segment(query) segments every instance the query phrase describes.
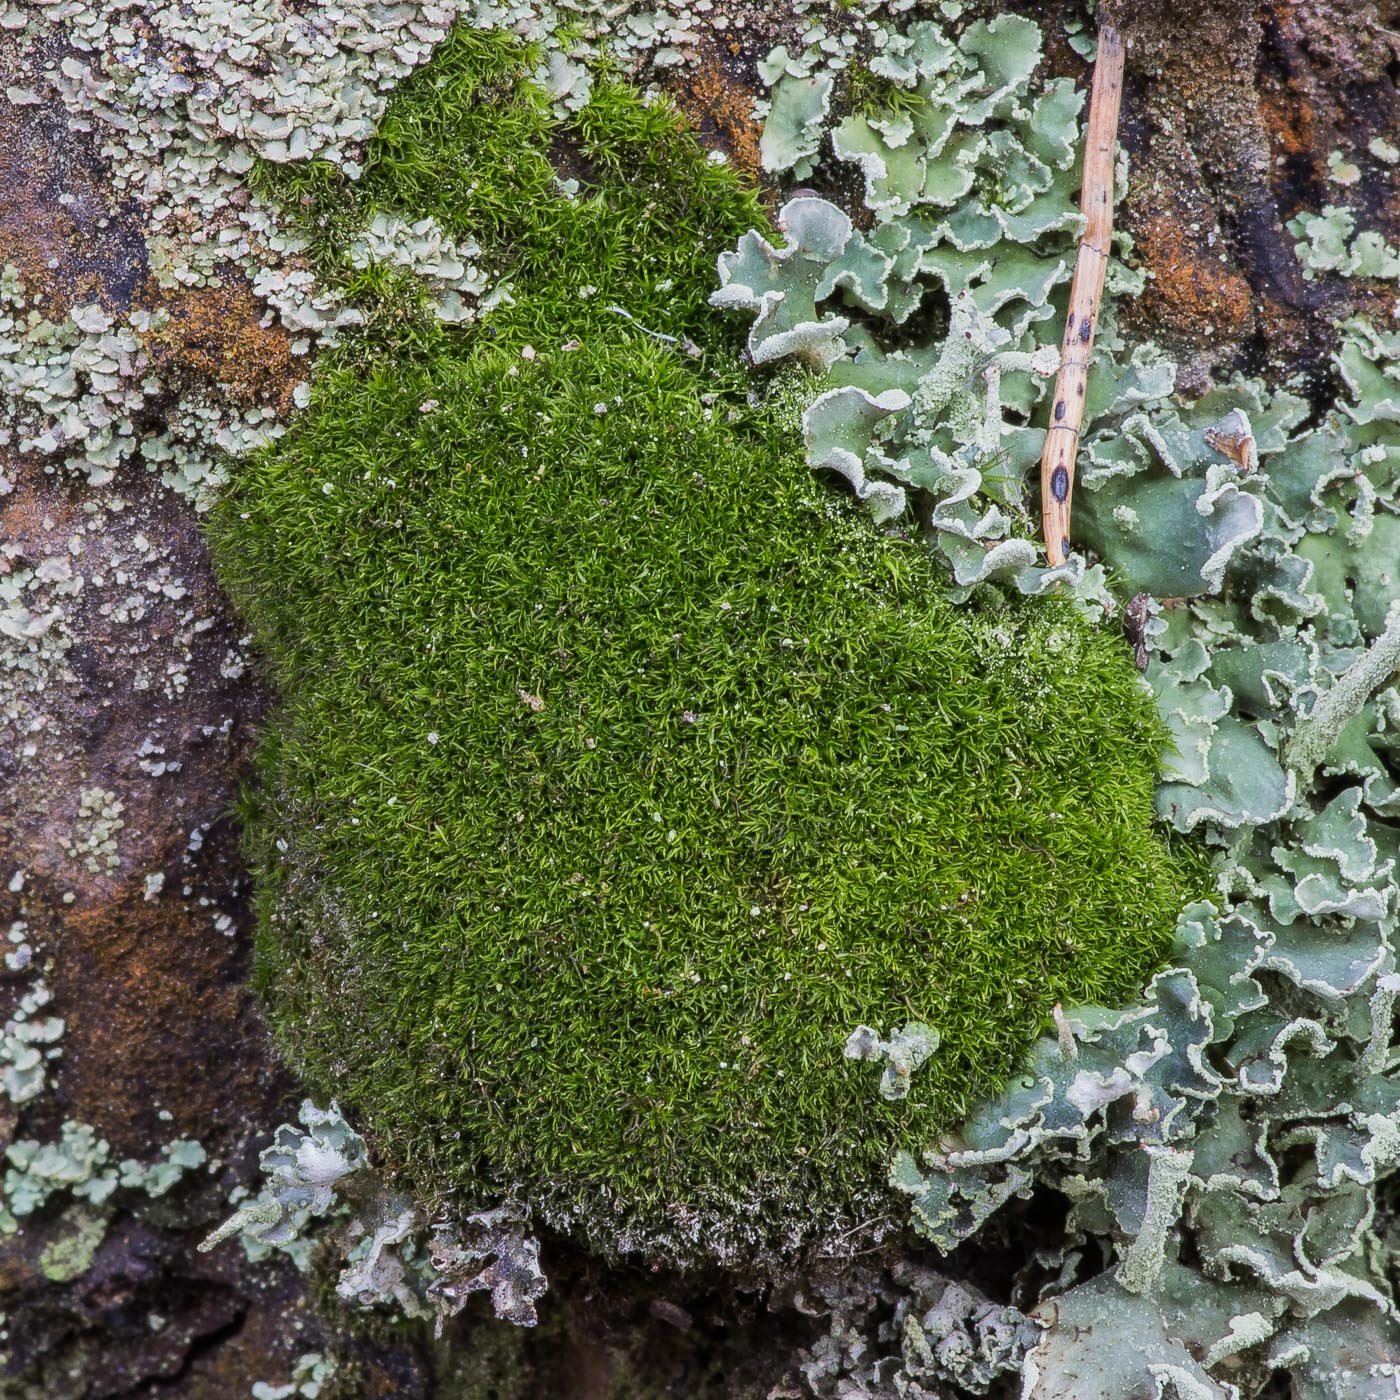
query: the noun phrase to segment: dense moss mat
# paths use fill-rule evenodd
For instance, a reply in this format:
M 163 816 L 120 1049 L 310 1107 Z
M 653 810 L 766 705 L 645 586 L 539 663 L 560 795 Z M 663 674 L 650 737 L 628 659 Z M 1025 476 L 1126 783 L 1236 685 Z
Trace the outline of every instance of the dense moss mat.
M 1055 1001 L 1125 998 L 1162 955 L 1188 879 L 1152 829 L 1152 791 L 1162 735 L 1122 644 L 1053 602 L 953 609 L 922 546 L 882 534 L 807 471 L 793 432 L 745 398 L 745 376 L 705 301 L 716 250 L 757 217 L 748 194 L 703 155 L 668 112 L 610 87 L 567 129 L 554 126 L 502 41 L 462 35 L 397 97 L 357 187 L 320 168 L 264 177 L 312 231 L 327 272 L 356 216 L 387 206 L 475 235 L 516 298 L 476 326 L 448 331 L 417 318 L 405 288 L 379 272 L 356 281 L 372 312 L 367 333 L 321 363 L 311 407 L 290 435 L 241 471 L 212 531 L 222 575 L 263 646 L 283 704 L 261 750 L 251 831 L 260 891 L 259 982 L 291 1059 L 371 1134 L 378 1156 L 423 1192 L 472 1201 L 514 1191 L 600 1246 L 735 1257 L 785 1249 L 876 1207 L 892 1149 L 926 1143 L 1004 1077 Z M 878 1068 L 842 1059 L 843 1040 L 859 1022 L 885 1030 L 913 1017 L 934 1023 L 944 1042 L 900 1105 L 877 1097 Z M 551 154 L 592 183 L 576 200 L 557 190 Z M 694 338 L 697 357 L 647 335 L 611 305 L 652 329 Z

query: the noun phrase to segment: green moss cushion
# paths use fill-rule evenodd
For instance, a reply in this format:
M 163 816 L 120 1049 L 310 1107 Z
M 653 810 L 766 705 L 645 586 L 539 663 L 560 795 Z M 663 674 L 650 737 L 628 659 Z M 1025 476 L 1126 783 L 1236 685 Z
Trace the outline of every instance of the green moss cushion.
M 561 221 L 538 255 L 516 244 L 516 304 L 486 330 L 367 337 L 318 378 L 312 407 L 290 436 L 244 471 L 215 520 L 221 570 L 264 646 L 283 704 L 261 750 L 252 837 L 260 890 L 259 982 L 291 1059 L 371 1137 L 378 1158 L 422 1193 L 470 1204 L 513 1193 L 603 1248 L 737 1259 L 782 1252 L 880 1211 L 891 1152 L 928 1143 L 1004 1077 L 1055 1001 L 1125 997 L 1163 952 L 1187 882 L 1152 828 L 1152 787 L 1162 736 L 1122 643 L 1052 602 L 953 609 L 921 545 L 879 533 L 808 472 L 793 436 L 734 390 L 740 376 L 697 308 L 710 281 L 712 245 L 666 242 L 710 166 L 683 135 L 616 138 L 594 109 L 582 135 L 616 167 L 593 196 L 540 216 Z M 657 247 L 674 283 L 670 324 L 711 346 L 699 362 L 573 294 L 579 281 L 626 283 Z M 879 1097 L 879 1067 L 843 1058 L 844 1040 L 862 1022 L 885 1032 L 912 1018 L 933 1024 L 943 1040 L 900 1103 Z M 634 265 L 589 263 L 589 227 L 605 240 L 620 219 L 636 229 Z M 444 87 L 428 80 L 403 99 L 431 113 Z M 454 181 L 473 157 L 446 137 Z M 473 119 L 518 96 L 477 97 Z M 425 138 L 420 160 L 449 159 Z

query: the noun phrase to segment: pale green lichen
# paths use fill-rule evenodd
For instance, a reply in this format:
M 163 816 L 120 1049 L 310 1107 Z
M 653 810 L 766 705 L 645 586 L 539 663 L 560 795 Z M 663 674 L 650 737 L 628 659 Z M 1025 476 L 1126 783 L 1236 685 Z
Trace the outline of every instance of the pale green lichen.
M 122 814 L 124 806 L 115 793 L 98 785 L 80 790 L 78 812 L 67 851 L 70 858 L 82 861 L 87 871 L 92 874 L 111 873 L 120 863 L 118 852 L 118 834 L 126 826 Z
M 0 1166 L 0 1237 L 13 1258 L 30 1257 L 39 1277 L 53 1285 L 71 1285 L 90 1271 L 117 1217 L 166 1216 L 165 1206 L 153 1212 L 150 1203 L 167 1196 L 192 1173 L 207 1164 L 207 1154 L 199 1142 L 185 1137 L 166 1142 L 155 1161 L 114 1160 L 110 1144 L 90 1125 L 73 1119 L 65 1120 L 55 1138 L 31 1137 L 17 1130 L 57 1116 L 47 1074 L 58 1055 L 66 1021 L 45 1013 L 53 1001 L 47 980 L 52 971 L 50 960 L 37 957 L 27 921 L 19 918 L 8 931 L 5 971 L 27 978 L 0 1034 L 0 1088 L 19 1112 L 11 1116 Z M 5 887 L 24 913 L 28 911 L 27 870 L 14 871 Z M 7 1334 L 0 1316 L 0 1366 L 12 1367 L 26 1350 L 8 1345 L 22 1339 Z M 88 804 L 90 816 L 110 807 L 110 795 L 100 791 Z M 95 852 L 103 851 L 100 831 Z
M 461 1310 L 473 1292 L 490 1291 L 497 1317 L 524 1327 L 536 1325 L 535 1303 L 547 1286 L 538 1262 L 539 1244 L 526 1233 L 524 1219 L 507 1208 L 466 1214 L 448 1223 L 429 1224 L 419 1203 L 384 1184 L 370 1167 L 366 1145 L 333 1103 L 324 1111 L 307 1099 L 300 1109 L 301 1128 L 283 1123 L 259 1159 L 265 1179 L 261 1192 L 200 1243 L 204 1252 L 237 1235 L 250 1259 L 261 1259 L 274 1249 L 288 1254 L 303 1271 L 308 1267 L 312 1236 L 334 1239 L 343 1257 L 336 1293 L 361 1309 L 385 1305 L 408 1317 L 434 1318 L 440 1332 L 443 1322 Z
M 721 259 L 715 305 L 754 312 L 748 347 L 757 365 L 795 356 L 824 378 L 803 419 L 810 461 L 843 476 L 882 522 L 915 507 L 934 546 L 947 558 L 958 591 L 998 578 L 1032 594 L 1066 581 L 1087 584 L 1082 559 L 1053 570 L 1038 564 L 1022 476 L 1040 454 L 1044 429 L 1028 426 L 1060 361 L 1053 299 L 1067 288 L 1082 220 L 1074 202 L 1080 94 L 1067 79 L 1036 84 L 1040 31 L 1025 19 L 1006 16 L 970 24 L 957 38 L 928 21 L 890 38 L 870 67 L 903 96 L 844 117 L 830 134 L 833 156 L 860 168 L 873 228 L 860 232 L 846 213 L 819 197 L 792 199 L 779 212 L 780 248 L 755 231 Z M 1249 506 L 1236 506 L 1233 482 L 1220 481 L 1203 515 L 1203 566 L 1216 567 L 1248 525 Z M 1091 407 L 1123 416 L 1145 397 L 1171 391 L 1171 368 L 1145 362 L 1111 381 L 1114 391 Z M 945 333 L 932 341 L 903 331 L 941 288 L 950 303 Z M 1117 263 L 1110 270 L 1110 289 L 1138 287 L 1141 282 Z M 1109 317 L 1099 331 L 1104 351 L 1121 349 Z M 775 86 L 774 108 L 798 79 L 786 73 Z M 1089 576 L 1086 592 L 1103 593 L 1097 574 Z
M 1339 148 L 1330 151 L 1327 158 L 1328 178 L 1334 183 L 1345 186 L 1350 186 L 1359 183 L 1361 176 L 1361 170 L 1354 162 L 1347 159 Z
M 1400 669 L 1400 602 L 1395 602 L 1388 611 L 1384 630 L 1370 645 L 1296 723 L 1283 755 L 1285 765 L 1296 773 L 1301 781 L 1309 780 L 1316 769 L 1333 751 L 1344 729 L 1359 717 L 1374 692 L 1395 679 Z M 1370 845 L 1353 801 L 1351 813 L 1361 828 L 1356 839 Z M 1331 854 L 1331 850 L 1324 845 L 1322 853 Z
M 109 486 L 127 463 L 142 466 L 204 507 L 224 477 L 223 454 L 245 454 L 282 431 L 271 408 L 217 402 L 202 391 L 183 389 L 155 422 L 151 409 L 171 393 L 167 377 L 151 372 L 151 343 L 166 325 L 167 313 L 137 309 L 117 316 L 94 304 L 75 305 L 62 320 L 52 320 L 30 302 L 17 270 L 7 266 L 0 287 L 0 432 L 19 447 L 82 478 L 91 487 Z M 58 598 L 78 593 L 83 581 L 74 575 L 71 561 L 58 558 L 45 576 L 40 568 L 4 582 L 0 600 L 10 605 L 0 616 L 0 632 L 39 648 L 61 615 L 56 609 L 38 613 L 24 592 L 49 583 Z M 261 290 L 273 293 L 270 272 Z
M 761 137 L 760 152 L 763 167 L 772 172 L 791 172 L 795 178 L 805 178 L 811 174 L 829 107 L 833 81 L 830 73 L 819 73 L 813 76 L 792 78 L 784 81 L 776 90 Z
M 106 1235 L 108 1222 L 104 1216 L 78 1205 L 65 1212 L 63 1233 L 44 1247 L 38 1258 L 38 1267 L 43 1276 L 53 1283 L 66 1283 L 82 1276 L 90 1267 Z
M 1035 1323 L 1017 1308 L 996 1304 L 968 1280 L 950 1280 L 931 1268 L 899 1260 L 887 1274 L 859 1265 L 843 1275 L 819 1274 L 804 1285 L 803 1309 L 828 1315 L 828 1330 L 801 1354 L 797 1370 L 807 1393 L 833 1400 L 916 1400 L 953 1394 L 981 1396 L 1014 1384 L 1025 1354 L 1038 1335 Z
M 131 1158 L 114 1165 L 110 1160 L 110 1145 L 88 1125 L 71 1119 L 62 1125 L 59 1138 L 48 1142 L 22 1138 L 11 1143 L 4 1154 L 6 1169 L 0 1184 L 0 1233 L 14 1233 L 23 1218 L 43 1207 L 55 1196 L 66 1195 L 95 1207 L 105 1206 L 119 1189 L 157 1197 L 166 1194 L 187 1172 L 204 1165 L 208 1157 L 198 1142 L 181 1138 L 165 1145 L 158 1161 L 145 1165 Z
M 347 1124 L 334 1103 L 325 1111 L 306 1100 L 300 1114 L 303 1129 L 284 1124 L 276 1131 L 272 1144 L 261 1153 L 260 1164 L 266 1180 L 258 1195 L 240 1208 L 199 1245 L 204 1252 L 237 1235 L 249 1259 L 264 1259 L 276 1249 L 289 1254 L 300 1269 L 308 1268 L 310 1248 L 307 1232 L 313 1221 L 328 1216 L 337 1205 L 336 1186 L 343 1178 L 357 1174 L 369 1164 L 364 1140 Z
M 1385 241 L 1382 235 L 1373 231 L 1356 232 L 1356 220 L 1351 210 L 1343 206 L 1328 205 L 1318 214 L 1304 212 L 1288 222 L 1288 231 L 1298 237 L 1295 252 L 1303 264 L 1303 276 L 1310 281 L 1321 271 L 1351 277 L 1400 280 L 1400 252 Z
M 349 247 L 349 260 L 358 269 L 378 263 L 407 270 L 427 285 L 435 315 L 444 321 L 459 322 L 471 319 L 475 312 L 464 296 L 474 302 L 487 292 L 487 279 L 471 260 L 480 255 L 480 247 L 473 242 L 451 239 L 430 216 L 412 222 L 380 210 Z
M 89 1126 L 69 1120 L 63 1124 L 59 1140 L 47 1144 L 25 1139 L 12 1143 L 5 1152 L 6 1172 L 0 1187 L 0 1230 L 11 1232 L 17 1227 L 16 1218 L 30 1214 L 56 1193 L 65 1191 L 96 1206 L 102 1204 L 116 1188 L 118 1175 L 107 1166 L 109 1147 Z
M 922 1022 L 909 1021 L 900 1029 L 892 1032 L 888 1040 L 882 1039 L 874 1028 L 861 1025 L 845 1041 L 844 1054 L 849 1059 L 885 1062 L 878 1089 L 882 1097 L 893 1102 L 908 1096 L 912 1074 L 938 1049 L 940 1038 L 936 1029 Z
M 1400 1337 L 1390 1271 L 1399 1232 L 1388 1196 L 1400 1159 L 1400 1054 L 1395 1031 L 1400 719 L 1396 632 L 1400 598 L 1400 336 L 1356 319 L 1341 326 L 1335 362 L 1343 393 L 1312 427 L 1302 398 L 1239 379 L 1187 404 L 1173 396 L 1173 367 L 1148 347 L 1130 353 L 1112 331 L 1100 340 L 1091 376 L 1074 523 L 1119 604 L 1140 593 L 1147 676 L 1172 735 L 1157 799 L 1162 819 L 1215 849 L 1218 896 L 1182 911 L 1173 958 L 1136 1007 L 1067 1009 L 1030 1057 L 1023 1076 L 946 1141 L 895 1162 L 891 1182 L 910 1197 L 916 1227 L 945 1251 L 976 1239 L 1009 1199 L 1053 1189 L 1069 1204 L 1064 1243 L 1022 1270 L 1026 1282 L 1063 1272 L 1014 1336 L 1012 1360 L 1027 1399 L 1251 1396 L 1285 1376 L 1298 1397 L 1393 1396 Z M 929 202 L 929 112 L 920 141 L 896 121 L 852 123 L 835 148 L 863 164 L 875 228 L 819 252 L 806 227 L 844 228 L 845 213 L 788 206 L 788 247 L 765 250 L 751 240 L 722 265 L 720 302 L 755 310 L 755 361 L 786 317 L 817 347 L 806 418 L 812 461 L 837 471 L 887 520 L 899 517 L 913 488 L 956 586 L 966 583 L 937 519 L 950 467 L 913 479 L 909 446 L 929 440 L 918 398 L 941 409 L 945 457 L 985 458 L 989 420 L 1005 450 L 1040 397 L 1021 391 L 1014 423 L 947 344 L 899 332 L 881 240 Z M 850 1323 L 843 1293 L 807 1377 L 814 1393 L 886 1400 L 926 1383 L 925 1352 L 880 1325 Z M 1291 224 L 1309 272 L 1393 278 L 1400 255 L 1335 206 Z M 960 117 L 937 106 L 969 59 L 964 47 L 913 26 L 901 55 L 952 130 Z M 982 298 L 980 325 L 957 303 L 960 288 L 921 254 L 913 267 L 934 273 L 953 299 L 949 328 L 975 341 L 988 319 L 1028 347 L 1035 306 Z M 939 249 L 967 224 L 958 211 L 938 225 L 923 212 L 913 236 Z M 1020 255 L 1010 224 L 996 228 L 983 277 Z M 840 322 L 884 320 L 878 347 Z M 1031 445 L 1009 454 L 1016 481 L 1039 456 Z M 903 1280 L 906 1307 L 929 1285 Z M 1097 1249 L 1114 1262 L 1095 1276 Z
M 45 1088 L 48 1065 L 61 1053 L 58 1043 L 65 1028 L 65 1021 L 57 1016 L 36 1014 L 50 1003 L 52 995 L 43 978 L 34 978 L 0 1029 L 0 1087 L 13 1104 L 19 1105 L 37 1098 Z M 27 966 L 28 958 L 16 959 L 15 967 Z M 21 941 L 18 946 L 27 950 L 29 946 Z
M 1222 1396 L 1217 1379 L 1262 1348 L 1302 1386 L 1316 1353 L 1311 1338 L 1359 1301 L 1372 1310 L 1375 1347 L 1400 1363 L 1388 1287 L 1372 1266 L 1376 1186 L 1400 1164 L 1400 1095 L 1393 1030 L 1396 830 L 1388 821 L 1400 808 L 1393 763 L 1397 707 L 1394 619 L 1400 583 L 1393 570 L 1400 450 L 1393 396 L 1400 369 L 1393 338 L 1351 322 L 1336 360 L 1353 392 L 1315 428 L 1292 433 L 1303 414 L 1298 401 L 1237 384 L 1194 413 L 1216 413 L 1229 398 L 1247 409 L 1257 435 L 1260 469 L 1241 485 L 1259 504 L 1259 528 L 1233 555 L 1214 590 L 1169 611 L 1148 676 L 1178 740 L 1158 795 L 1163 818 L 1218 845 L 1220 902 L 1183 911 L 1174 969 L 1157 976 L 1140 1010 L 1071 1012 L 1072 1054 L 1059 1039 L 1041 1041 L 1025 1080 L 921 1164 L 903 1159 L 894 1180 L 912 1195 L 918 1226 L 946 1246 L 967 1237 L 1010 1196 L 1053 1182 L 1071 1199 L 1071 1227 L 1116 1241 L 1122 1259 L 1114 1276 L 1076 1287 L 1044 1312 L 1052 1330 L 1026 1361 L 1036 1396 L 1057 1396 L 1084 1349 L 1065 1328 L 1091 1332 L 1120 1396 L 1159 1373 Z M 1135 468 L 1113 476 L 1131 503 L 1152 479 L 1183 491 L 1213 470 L 1179 453 L 1144 453 Z M 1124 591 L 1149 586 L 1156 563 L 1109 539 L 1104 553 Z M 1137 1333 L 1162 1337 L 1160 1352 L 1149 1346 L 1125 1360 Z M 1187 1269 L 1172 1262 L 1186 1238 L 1200 1263 Z M 1176 1169 L 1171 1182 L 1153 1188 L 1158 1159 Z M 1200 1344 L 1194 1357 L 1179 1352 L 1183 1326 Z
M 317 1400 L 336 1375 L 335 1360 L 318 1352 L 307 1352 L 296 1358 L 289 1381 L 279 1384 L 259 1381 L 253 1385 L 251 1391 L 254 1400 Z
M 1088 60 L 1094 57 L 1097 47 L 1096 39 L 1084 31 L 1084 22 L 1076 17 L 1069 17 L 1064 20 L 1064 27 L 1070 47 L 1082 58 Z

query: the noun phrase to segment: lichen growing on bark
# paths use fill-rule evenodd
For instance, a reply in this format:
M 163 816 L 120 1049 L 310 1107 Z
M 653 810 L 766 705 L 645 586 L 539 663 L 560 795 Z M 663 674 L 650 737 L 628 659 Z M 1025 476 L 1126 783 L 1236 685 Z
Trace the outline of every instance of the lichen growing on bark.
M 1310 405 L 1295 390 L 1240 377 L 1190 398 L 1174 395 L 1174 367 L 1154 347 L 1102 343 L 1095 356 L 1075 518 L 1076 542 L 1103 567 L 1110 598 L 1137 606 L 1146 675 L 1171 733 L 1156 801 L 1163 819 L 1213 850 L 1214 896 L 1182 910 L 1171 962 L 1135 1005 L 1063 1008 L 1018 1075 L 953 1133 L 899 1158 L 891 1180 L 909 1195 L 915 1226 L 943 1251 L 994 1239 L 1009 1201 L 1056 1191 L 1069 1207 L 1066 1229 L 1021 1276 L 1062 1270 L 1029 1313 L 1041 1335 L 1011 1329 L 1026 1400 L 1183 1394 L 1240 1400 L 1288 1382 L 1296 1396 L 1393 1394 L 1400 1330 L 1393 1293 L 1394 1175 L 1400 1159 L 1395 970 L 1400 591 L 1394 564 L 1400 546 L 1400 335 L 1356 317 L 1334 327 L 1333 390 Z M 804 424 L 813 461 L 839 467 L 838 451 L 887 487 L 923 489 L 935 506 L 919 516 L 934 552 L 949 555 L 937 513 L 947 474 L 915 476 L 919 396 L 940 367 L 917 330 L 844 343 L 846 311 L 881 312 L 893 281 L 871 253 L 917 202 L 925 172 L 907 166 L 870 208 L 884 223 L 857 238 L 843 210 L 805 198 L 786 206 L 787 245 L 756 258 L 757 232 L 721 263 L 722 300 L 752 310 L 756 363 L 776 326 L 781 354 L 806 349 L 830 382 L 867 375 L 864 400 L 811 384 Z M 1388 279 L 1400 264 L 1378 232 L 1356 233 L 1352 212 L 1332 206 L 1291 222 L 1304 275 Z M 818 1393 L 886 1400 L 936 1375 L 907 1328 L 873 1367 L 856 1341 Z M 952 449 L 980 450 L 976 413 L 949 420 Z M 895 1308 L 911 1308 L 922 1287 L 913 1279 Z M 829 1342 L 842 1339 L 838 1305 Z

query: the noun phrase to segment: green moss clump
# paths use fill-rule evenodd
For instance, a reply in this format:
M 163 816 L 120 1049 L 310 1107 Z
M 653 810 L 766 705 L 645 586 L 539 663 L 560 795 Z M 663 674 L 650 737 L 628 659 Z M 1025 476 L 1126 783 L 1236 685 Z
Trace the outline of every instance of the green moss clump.
M 258 757 L 262 796 L 251 822 L 260 893 L 259 980 L 283 1044 L 320 1093 L 334 1093 L 390 1168 L 423 1193 L 464 1202 L 513 1193 L 602 1248 L 736 1259 L 783 1252 L 880 1206 L 890 1153 L 926 1143 L 1005 1077 L 1055 1001 L 1123 998 L 1163 955 L 1187 879 L 1152 828 L 1152 790 L 1163 735 L 1121 643 L 1051 602 L 953 609 L 922 546 L 885 535 L 810 477 L 793 434 L 745 397 L 745 376 L 705 303 L 717 251 L 757 217 L 748 193 L 705 157 L 668 111 L 610 87 L 568 128 L 555 125 L 501 41 L 462 35 L 396 99 L 357 188 L 322 172 L 268 175 L 267 185 L 302 211 L 328 269 L 354 213 L 387 207 L 475 235 L 516 298 L 474 327 L 446 330 L 420 319 L 403 288 L 373 285 L 370 330 L 319 374 L 310 410 L 290 435 L 242 471 L 213 523 L 220 570 L 263 645 L 283 703 Z M 943 1044 L 897 1105 L 877 1096 L 878 1068 L 843 1059 L 843 1041 L 863 1021 L 884 1030 L 911 1018 L 936 1025 Z M 550 152 L 589 181 L 576 199 L 557 190 Z M 698 341 L 696 359 L 638 326 Z

